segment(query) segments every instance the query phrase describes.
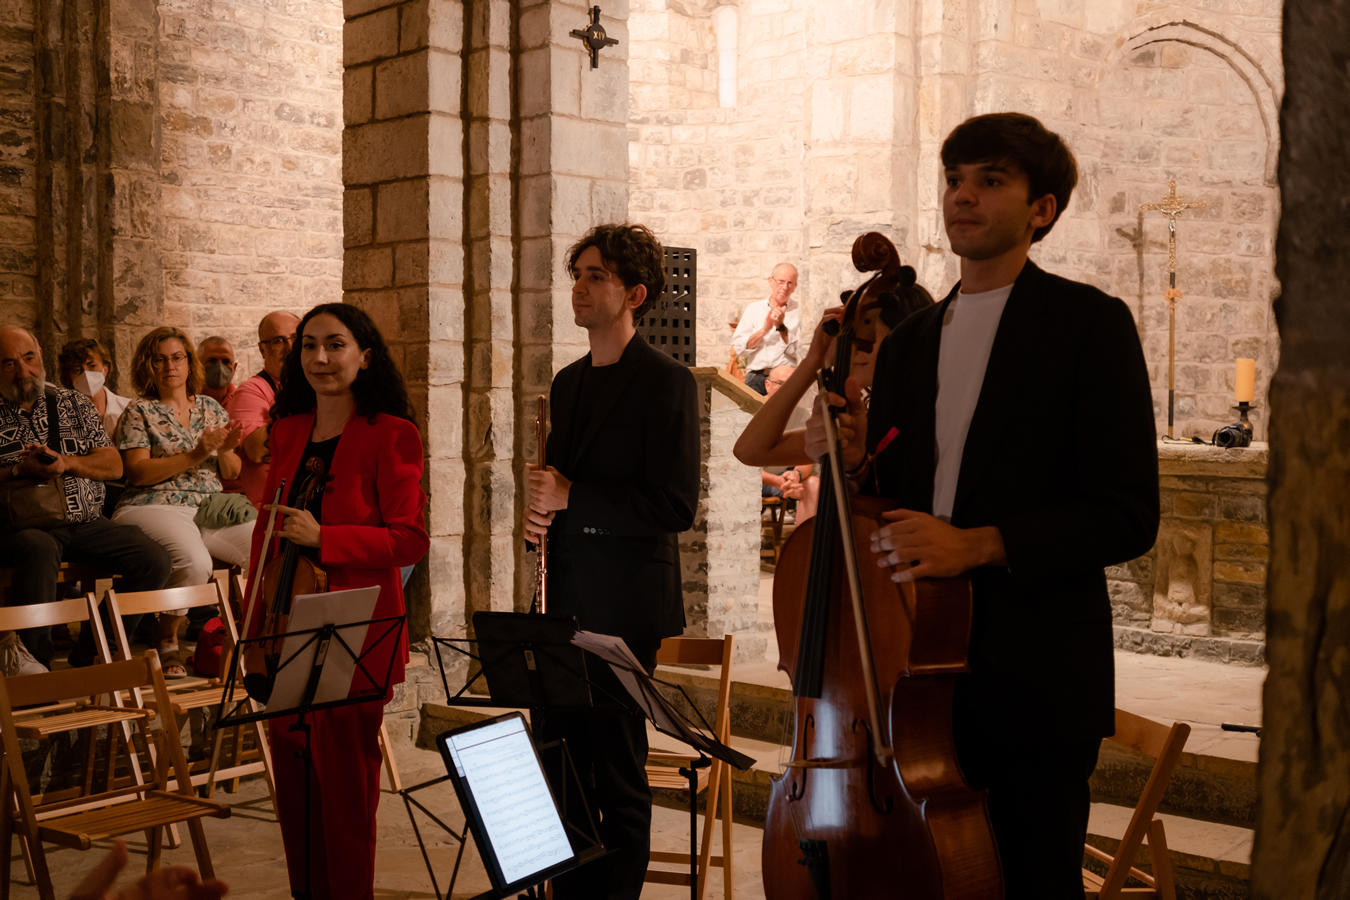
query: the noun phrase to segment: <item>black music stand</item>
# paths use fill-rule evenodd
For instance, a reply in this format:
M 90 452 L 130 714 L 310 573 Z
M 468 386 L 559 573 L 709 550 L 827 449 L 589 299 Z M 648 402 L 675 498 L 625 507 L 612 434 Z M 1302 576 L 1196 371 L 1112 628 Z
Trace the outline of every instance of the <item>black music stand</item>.
M 697 770 L 708 766 L 714 756 L 744 771 L 755 761 L 712 738 L 713 730 L 681 685 L 655 680 L 638 665 L 615 662 L 572 643 L 578 630 L 572 617 L 531 613 L 478 612 L 473 617 L 478 640 L 431 637 L 448 705 L 481 708 L 528 708 L 533 713 L 553 713 L 600 709 L 635 711 L 652 721 L 657 729 L 694 747 L 702 757 L 678 771 L 689 780 L 691 800 L 691 872 L 697 869 Z M 646 699 L 645 704 L 628 695 L 618 696 L 590 678 L 587 667 L 598 664 L 624 668 Z M 560 757 L 557 766 L 564 784 L 557 790 L 565 813 L 569 771 L 579 790 L 580 782 L 563 739 L 537 745 L 540 752 L 558 750 Z M 478 668 L 457 691 L 451 693 L 442 649 L 466 658 Z M 407 794 L 449 780 L 449 775 L 404 790 L 405 804 L 415 804 L 460 844 L 460 858 L 469 829 L 456 833 Z M 701 731 L 659 694 L 657 683 L 678 691 L 703 724 Z M 481 677 L 487 682 L 489 696 L 467 694 Z M 451 895 L 461 861 L 458 856 L 446 897 Z M 583 795 L 578 791 L 589 820 L 593 821 Z M 423 857 L 431 873 L 431 863 L 423 845 Z M 482 900 L 498 896 L 491 893 L 482 895 Z M 697 889 L 695 878 L 690 893 Z M 421 837 L 414 820 L 414 832 Z
M 326 623 L 318 627 L 288 632 L 274 636 L 243 639 L 235 646 L 222 700 L 214 726 L 218 729 L 287 716 L 296 716 L 297 720 L 290 730 L 303 732 L 305 740 L 304 749 L 296 754 L 302 759 L 305 780 L 304 795 L 305 880 L 303 889 L 291 893 L 298 900 L 309 900 L 312 896 L 312 837 L 310 823 L 311 801 L 312 730 L 305 717 L 313 712 L 375 701 L 383 702 L 389 691 L 395 656 L 405 623 L 403 615 L 344 623 Z M 259 646 L 276 641 L 283 641 L 282 657 L 274 674 L 278 676 L 289 666 L 309 666 L 299 703 L 283 708 L 257 708 L 255 700 L 246 694 L 241 698 L 240 662 L 250 646 Z M 332 653 L 339 648 L 354 662 L 352 681 L 356 683 L 358 672 L 368 685 L 337 699 L 315 702 L 325 667 Z M 393 651 L 379 681 L 364 662 L 375 650 L 390 644 Z M 363 651 L 354 650 L 344 638 L 342 631 L 363 628 L 368 648 Z M 377 629 L 374 641 L 369 641 L 370 629 Z

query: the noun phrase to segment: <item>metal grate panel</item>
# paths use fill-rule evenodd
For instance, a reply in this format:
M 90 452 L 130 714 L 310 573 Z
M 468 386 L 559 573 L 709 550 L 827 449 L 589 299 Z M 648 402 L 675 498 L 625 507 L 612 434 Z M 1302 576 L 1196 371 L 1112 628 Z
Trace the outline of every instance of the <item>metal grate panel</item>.
M 652 345 L 686 365 L 693 366 L 697 361 L 696 342 L 697 321 L 696 290 L 697 273 L 696 250 L 691 248 L 665 247 L 665 287 L 660 297 L 636 323 L 637 331 Z

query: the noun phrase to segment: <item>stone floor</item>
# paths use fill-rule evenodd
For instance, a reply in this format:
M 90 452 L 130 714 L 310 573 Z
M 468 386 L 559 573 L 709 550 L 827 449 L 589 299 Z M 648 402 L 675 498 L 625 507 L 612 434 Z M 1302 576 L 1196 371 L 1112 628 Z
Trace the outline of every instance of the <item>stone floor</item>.
M 237 795 L 217 794 L 234 808 L 230 820 L 205 819 L 205 830 L 218 876 L 231 886 L 230 896 L 274 900 L 288 900 L 290 894 L 279 830 L 262 781 L 256 778 L 245 782 Z M 384 793 L 380 807 L 375 896 L 381 900 L 409 900 L 436 896 L 407 814 L 398 797 Z M 735 899 L 748 900 L 763 898 L 759 860 L 762 830 L 737 823 L 733 828 Z M 86 852 L 51 847 L 47 856 L 57 896 L 66 897 L 109 845 L 105 842 Z M 654 811 L 653 849 L 679 852 L 688 851 L 688 813 L 658 806 Z M 445 891 L 459 846 L 419 813 L 419 824 L 427 843 L 441 893 Z M 395 749 L 405 787 L 445 774 L 439 755 L 404 744 Z M 468 900 L 491 886 L 470 838 L 453 898 Z M 452 787 L 447 783 L 416 793 L 417 799 L 453 827 L 464 827 Z M 142 835 L 127 840 L 132 858 L 119 884 L 131 883 L 143 873 L 145 845 Z M 22 860 L 16 853 L 12 863 L 15 879 L 9 896 L 21 900 L 38 897 L 37 888 L 27 883 Z M 649 884 L 643 892 L 643 900 L 677 900 L 690 896 L 687 888 Z M 184 845 L 164 853 L 166 863 L 196 866 L 184 829 Z M 713 869 L 706 897 L 722 898 L 721 871 Z M 720 853 L 720 830 L 714 840 Z
M 1221 723 L 1261 724 L 1260 702 L 1264 670 L 1188 660 L 1137 655 L 1121 651 L 1116 653 L 1118 705 L 1156 719 L 1186 721 L 1194 728 L 1187 751 L 1254 762 L 1260 741 L 1253 735 L 1222 732 Z M 235 807 L 231 820 L 206 820 L 206 831 L 219 876 L 232 886 L 232 896 L 281 900 L 290 896 L 277 825 L 260 779 L 245 782 L 238 795 L 221 795 Z M 385 793 L 380 807 L 376 894 L 382 900 L 436 897 L 406 812 L 396 796 Z M 759 854 L 762 830 L 739 822 L 734 827 L 734 896 L 739 900 L 763 898 Z M 48 855 L 58 896 L 65 897 L 106 848 L 106 843 L 89 852 L 54 849 Z M 687 851 L 688 815 L 674 808 L 655 808 L 653 849 Z M 444 774 L 438 755 L 403 744 L 395 747 L 405 786 L 417 784 Z M 418 813 L 441 892 L 453 868 L 458 846 Z M 472 898 L 489 888 L 487 877 L 470 841 L 453 898 Z M 418 799 L 453 827 L 464 825 L 450 785 L 444 784 L 417 794 Z M 736 681 L 787 687 L 787 676 L 776 669 L 776 648 L 770 640 L 771 661 L 737 667 Z M 644 900 L 677 900 L 688 895 L 687 889 L 650 884 L 643 893 Z M 772 567 L 765 565 L 761 580 L 761 620 L 771 622 Z M 165 853 L 168 863 L 195 864 L 189 845 Z M 16 880 L 11 896 L 24 900 L 38 896 L 35 887 Z M 133 855 L 129 870 L 144 864 L 144 841 L 128 841 Z M 712 871 L 707 897 L 722 897 L 721 871 Z M 24 879 L 22 860 L 14 856 L 14 875 Z M 124 884 L 140 875 L 124 873 Z

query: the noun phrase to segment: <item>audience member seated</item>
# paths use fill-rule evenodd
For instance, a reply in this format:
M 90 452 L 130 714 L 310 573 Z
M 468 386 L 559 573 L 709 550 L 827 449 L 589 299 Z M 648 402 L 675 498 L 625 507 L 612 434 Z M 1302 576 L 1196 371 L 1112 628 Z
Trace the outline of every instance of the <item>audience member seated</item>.
M 794 509 L 794 522 L 802 522 L 814 516 L 819 488 L 819 478 L 812 474 L 814 465 L 804 464 L 795 467 L 767 466 L 761 471 L 762 497 L 781 497 L 788 501 L 788 508 Z M 792 366 L 784 365 L 773 368 L 767 375 L 765 386 L 767 396 L 772 396 L 786 383 L 795 370 Z M 792 409 L 787 425 L 788 429 L 804 429 L 809 415 L 797 405 Z
M 807 449 L 807 428 L 795 426 L 793 416 L 798 413 L 797 405 L 815 384 L 818 371 L 833 363 L 833 339 L 825 331 L 826 322 L 843 318 L 844 307 L 833 307 L 825 311 L 800 366 L 794 370 L 787 367 L 777 367 L 766 381 L 767 400 L 743 431 L 734 448 L 734 454 L 743 464 L 761 466 L 808 466 L 815 457 Z M 864 305 L 855 327 L 850 365 L 849 390 L 865 391 L 870 389 L 877 351 L 884 337 L 909 314 L 932 304 L 934 300 L 921 285 L 900 285 Z M 800 508 L 795 520 L 799 523 L 810 517 Z M 817 500 L 812 496 L 812 514 Z M 779 372 L 786 372 L 786 377 L 778 377 Z
M 100 341 L 91 337 L 69 341 L 61 350 L 58 361 L 58 377 L 63 386 L 77 391 L 90 399 L 99 415 L 110 439 L 114 436 L 117 424 L 130 399 L 114 393 L 106 387 L 111 377 L 110 355 Z
M 198 354 L 202 362 L 204 382 L 202 393 L 226 409 L 237 389 L 233 382 L 237 365 L 232 344 L 225 338 L 218 336 L 210 336 L 201 341 L 198 347 Z
M 766 394 L 766 382 L 770 371 L 775 367 L 787 364 L 795 365 L 798 361 L 799 307 L 790 297 L 797 287 L 798 275 L 795 267 L 787 263 L 780 263 L 774 267 L 768 279 L 770 295 L 767 299 L 750 304 L 739 319 L 731 342 L 735 355 L 745 357 L 744 384 L 761 394 Z
M 74 390 L 46 387 L 41 349 L 25 328 L 0 326 L 0 483 L 24 479 L 45 480 L 62 475 L 68 523 L 47 529 L 31 528 L 0 534 L 0 566 L 11 567 L 10 602 L 16 605 L 58 600 L 57 579 L 62 561 L 78 562 L 119 575 L 119 588 L 129 591 L 158 590 L 167 583 L 171 568 L 168 552 L 131 524 L 111 522 L 101 515 L 105 481 L 121 477 L 123 465 L 91 400 Z M 53 653 L 49 629 L 33 629 L 15 638 L 12 632 L 0 640 L 0 667 L 6 675 L 39 671 L 33 665 L 50 666 Z M 72 653 L 72 665 L 94 662 L 93 632 L 85 628 Z M 49 399 L 54 404 L 60 436 L 50 442 Z
M 270 413 L 285 360 L 293 345 L 300 319 L 289 312 L 268 313 L 258 326 L 259 346 L 263 361 L 263 370 L 241 384 L 227 407 L 231 420 L 242 426 L 244 435 L 240 449 L 242 472 L 238 481 L 241 489 L 257 509 L 272 498 L 262 498 L 269 467 L 268 430 L 271 424 Z
M 137 525 L 169 552 L 173 568 L 167 587 L 207 583 L 212 573 L 212 556 L 241 567 L 247 566 L 253 522 L 249 521 L 217 528 L 210 515 L 215 504 L 208 499 L 222 492 L 221 477 L 238 477 L 240 463 L 235 451 L 242 433 L 219 404 L 202 393 L 203 367 L 186 333 L 168 326 L 155 329 L 142 339 L 132 360 L 132 378 L 139 397 L 128 406 L 118 430 L 117 447 L 121 450 L 128 486 L 112 518 L 115 522 Z M 167 679 L 185 677 L 186 670 L 178 650 L 177 632 L 185 610 L 161 614 L 156 638 Z

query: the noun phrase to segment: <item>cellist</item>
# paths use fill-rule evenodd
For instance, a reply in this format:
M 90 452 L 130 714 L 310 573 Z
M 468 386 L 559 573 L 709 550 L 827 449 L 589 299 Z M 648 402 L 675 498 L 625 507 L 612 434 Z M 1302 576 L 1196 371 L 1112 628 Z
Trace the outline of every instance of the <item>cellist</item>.
M 312 308 L 299 323 L 297 341 L 285 360 L 269 437 L 272 462 L 264 496 L 272 498 L 283 478 L 289 495 L 279 507 L 278 537 L 298 545 L 326 570 L 329 590 L 380 586 L 374 618 L 404 615 L 400 567 L 418 562 L 430 546 L 424 525 L 423 443 L 413 422 L 406 389 L 383 338 L 368 315 L 355 306 L 335 302 Z M 309 713 L 313 746 L 313 787 L 311 801 L 312 894 L 315 900 L 366 900 L 373 897 L 376 824 L 381 758 L 378 739 L 384 704 L 370 702 Z M 303 734 L 290 731 L 294 716 L 269 720 L 278 810 L 292 889 L 304 887 L 303 768 L 296 751 L 304 748 Z M 408 653 L 405 629 L 399 647 L 373 651 L 364 663 L 371 672 L 384 672 L 393 651 L 392 681 L 401 683 Z M 306 509 L 298 509 L 297 492 L 310 457 L 321 459 L 328 481 Z M 251 570 L 256 575 L 277 550 L 263 547 L 265 528 L 257 527 L 254 533 Z M 264 615 L 256 610 L 250 636 L 256 636 Z M 371 628 L 370 643 L 379 635 Z
M 1049 232 L 1065 208 L 1078 178 L 1076 161 L 1063 140 L 1031 116 L 1004 112 L 968 119 L 943 144 L 945 233 L 960 261 L 961 280 L 943 301 L 908 318 L 881 344 L 868 407 L 853 384 L 840 423 L 844 467 L 861 490 L 901 502 L 872 537 L 875 565 L 892 567 L 894 581 L 971 574 L 974 604 L 968 674 L 959 677 L 953 714 L 958 759 L 971 788 L 985 789 L 1008 900 L 1082 900 L 1081 867 L 1090 801 L 1088 784 L 1102 738 L 1114 732 L 1112 617 L 1103 568 L 1146 554 L 1155 540 L 1159 521 L 1158 465 L 1151 385 L 1135 323 L 1126 304 L 1088 285 L 1047 273 L 1028 259 L 1029 249 Z M 817 459 L 825 446 L 818 414 L 808 424 L 807 447 Z M 893 428 L 897 437 L 869 454 Z

